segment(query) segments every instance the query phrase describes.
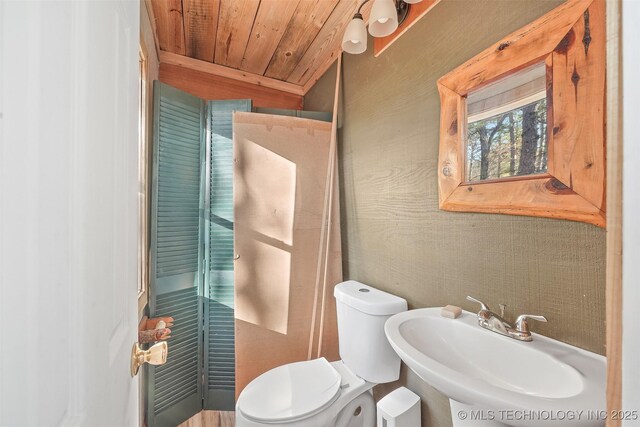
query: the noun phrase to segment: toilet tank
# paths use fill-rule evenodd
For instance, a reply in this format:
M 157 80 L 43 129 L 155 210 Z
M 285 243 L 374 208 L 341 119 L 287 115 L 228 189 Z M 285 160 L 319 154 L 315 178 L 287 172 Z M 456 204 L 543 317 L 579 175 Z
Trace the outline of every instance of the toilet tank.
M 407 300 L 376 289 L 356 281 L 350 280 L 336 285 L 334 289 L 334 295 L 336 299 L 340 357 L 351 371 L 366 381 L 374 383 L 386 383 L 399 379 L 400 359 L 387 340 L 384 330 L 384 325 L 387 319 L 394 314 L 407 310 Z

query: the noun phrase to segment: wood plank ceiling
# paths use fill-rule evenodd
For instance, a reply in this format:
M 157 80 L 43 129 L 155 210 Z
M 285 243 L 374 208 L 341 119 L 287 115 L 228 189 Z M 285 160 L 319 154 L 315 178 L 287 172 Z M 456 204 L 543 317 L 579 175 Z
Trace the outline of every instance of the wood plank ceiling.
M 161 61 L 208 71 L 302 95 L 318 80 L 337 58 L 341 50 L 341 40 L 344 31 L 358 5 L 357 0 L 147 0 L 150 4 Z M 365 20 L 369 17 L 370 1 L 363 9 Z

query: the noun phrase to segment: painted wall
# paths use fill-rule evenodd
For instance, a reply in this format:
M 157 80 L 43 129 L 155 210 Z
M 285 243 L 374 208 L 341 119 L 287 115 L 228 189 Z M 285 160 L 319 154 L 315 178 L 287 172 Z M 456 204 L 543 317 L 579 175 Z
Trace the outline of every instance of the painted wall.
M 632 117 L 638 113 L 634 101 L 640 97 L 640 85 L 635 77 L 640 66 L 640 52 L 637 47 L 637 42 L 640 38 L 640 29 L 636 24 L 640 18 L 640 3 L 632 0 L 624 0 L 622 17 L 623 94 L 624 98 L 623 113 L 625 120 L 623 124 L 624 152 L 623 175 L 623 185 L 623 356 L 623 372 L 622 409 L 640 411 L 640 366 L 637 361 L 640 350 L 640 323 L 637 316 L 640 297 L 638 253 L 640 246 L 640 223 L 637 218 L 640 210 L 640 196 L 635 185 L 640 179 L 640 172 L 637 166 L 640 161 L 640 149 L 635 121 Z M 625 426 L 640 426 L 640 420 L 629 420 L 624 422 Z
M 443 212 L 438 209 L 437 167 L 440 105 L 436 84 L 437 79 L 508 34 L 558 6 L 562 1 L 533 2 L 482 0 L 453 0 L 440 3 L 378 58 L 373 58 L 371 38 L 368 51 L 361 55 L 345 55 L 344 69 L 343 125 L 340 136 L 344 278 L 355 279 L 406 298 L 412 308 L 454 304 L 475 312 L 477 306 L 464 300 L 466 295 L 473 295 L 497 310 L 499 302 L 507 305 L 505 318 L 513 320 L 520 313 L 542 314 L 548 317 L 549 324 L 533 323 L 532 330 L 598 353 L 605 353 L 605 230 L 586 224 L 549 219 L 483 214 Z M 452 424 L 447 399 L 404 368 L 401 381 L 422 396 L 424 425 L 440 427 Z M 305 97 L 305 108 L 312 110 L 331 109 L 335 71 L 333 67 Z M 381 396 L 399 384 L 376 387 L 377 396 Z

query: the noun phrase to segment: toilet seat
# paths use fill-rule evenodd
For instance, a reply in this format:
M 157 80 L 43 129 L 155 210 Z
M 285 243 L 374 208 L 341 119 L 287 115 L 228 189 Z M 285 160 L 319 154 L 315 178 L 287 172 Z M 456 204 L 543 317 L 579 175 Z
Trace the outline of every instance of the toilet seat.
M 274 423 L 291 422 L 309 417 L 323 410 L 334 402 L 340 394 L 341 376 L 325 358 L 320 358 L 314 360 L 293 363 L 277 367 L 259 376 L 246 386 L 238 398 L 237 407 L 245 417 L 253 421 L 266 424 Z

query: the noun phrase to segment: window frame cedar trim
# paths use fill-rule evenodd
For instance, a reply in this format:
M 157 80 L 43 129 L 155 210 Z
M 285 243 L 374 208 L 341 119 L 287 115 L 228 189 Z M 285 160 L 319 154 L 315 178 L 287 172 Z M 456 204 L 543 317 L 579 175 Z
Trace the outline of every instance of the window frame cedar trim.
M 438 80 L 438 86 L 441 102 L 440 141 L 438 171 L 440 209 L 450 211 L 495 213 L 555 218 L 584 222 L 604 227 L 606 223 L 605 116 L 605 64 L 606 45 L 604 0 L 570 0 L 528 25 L 506 37 Z M 544 61 L 547 69 L 548 172 L 543 174 L 472 183 L 465 182 L 466 95 L 470 92 L 533 64 Z

